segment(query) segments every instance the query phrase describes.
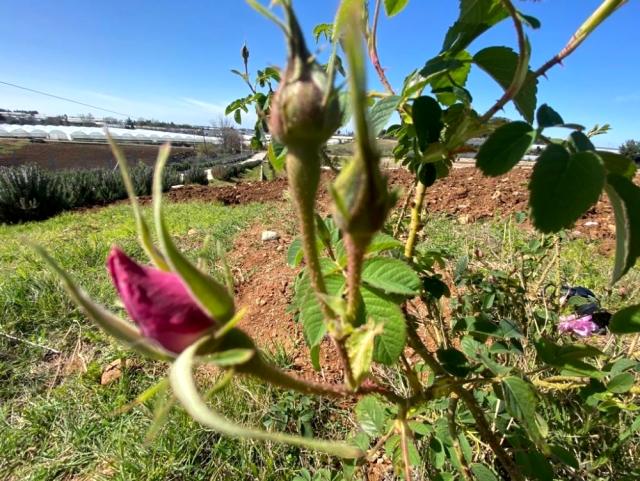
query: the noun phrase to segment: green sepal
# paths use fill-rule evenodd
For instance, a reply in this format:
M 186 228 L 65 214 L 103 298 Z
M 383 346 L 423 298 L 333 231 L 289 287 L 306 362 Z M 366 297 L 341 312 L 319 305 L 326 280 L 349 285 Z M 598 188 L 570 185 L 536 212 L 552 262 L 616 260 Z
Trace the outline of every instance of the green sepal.
M 198 391 L 193 375 L 197 353 L 204 344 L 211 340 L 207 338 L 202 338 L 182 352 L 173 364 L 171 368 L 169 377 L 174 394 L 187 412 L 198 422 L 213 429 L 222 434 L 231 437 L 278 442 L 322 452 L 343 458 L 352 459 L 359 458 L 364 455 L 363 451 L 357 448 L 334 440 L 328 441 L 313 439 L 281 433 L 275 433 L 249 428 L 235 424 L 213 410 L 206 404 Z
M 162 206 L 162 174 L 168 158 L 169 146 L 165 145 L 161 149 L 156 166 L 153 182 L 153 201 L 155 222 L 158 236 L 163 253 L 173 271 L 180 276 L 198 304 L 218 323 L 223 324 L 230 320 L 233 316 L 235 311 L 234 302 L 226 288 L 210 276 L 204 273 L 191 263 L 187 259 L 176 247 L 169 233 L 163 217 Z

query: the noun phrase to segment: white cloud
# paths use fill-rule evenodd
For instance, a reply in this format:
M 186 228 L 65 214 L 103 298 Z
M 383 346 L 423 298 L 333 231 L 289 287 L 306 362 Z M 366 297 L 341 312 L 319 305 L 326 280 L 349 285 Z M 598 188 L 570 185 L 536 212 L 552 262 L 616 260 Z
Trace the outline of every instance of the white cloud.
M 56 88 L 52 87 L 42 89 L 57 95 L 113 111 L 129 115 L 135 119 L 141 117 L 179 123 L 189 123 L 197 125 L 208 125 L 222 115 L 228 102 L 223 99 L 216 101 L 207 101 L 189 97 L 148 97 L 138 98 L 134 95 L 121 96 L 88 89 L 74 89 L 65 86 Z M 73 115 L 90 113 L 96 117 L 114 116 L 114 114 L 72 103 L 59 99 L 21 90 L 7 86 L 0 85 L 0 108 L 36 110 L 47 115 L 57 115 L 64 114 Z M 243 114 L 243 126 L 249 127 L 254 125 L 256 118 L 254 113 Z M 37 84 L 29 87 L 40 88 Z
M 198 107 L 203 110 L 217 115 L 224 115 L 225 107 L 224 105 L 217 104 L 204 101 L 187 97 L 180 98 L 181 100 L 186 103 L 190 105 Z

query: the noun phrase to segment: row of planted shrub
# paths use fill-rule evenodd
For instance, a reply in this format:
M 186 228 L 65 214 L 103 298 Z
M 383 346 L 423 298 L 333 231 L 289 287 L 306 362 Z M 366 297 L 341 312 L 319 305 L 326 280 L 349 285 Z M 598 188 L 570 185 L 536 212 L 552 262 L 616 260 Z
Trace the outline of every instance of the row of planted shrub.
M 15 223 L 46 219 L 63 211 L 76 208 L 107 204 L 128 197 L 119 170 L 98 169 L 51 172 L 34 165 L 26 165 L 15 167 L 0 167 L 0 223 Z M 165 173 L 163 185 L 164 190 L 168 190 L 172 185 L 187 183 L 207 184 L 207 178 L 203 168 L 193 168 L 181 173 L 170 166 Z M 131 175 L 136 195 L 151 195 L 153 168 L 141 163 L 131 169 Z

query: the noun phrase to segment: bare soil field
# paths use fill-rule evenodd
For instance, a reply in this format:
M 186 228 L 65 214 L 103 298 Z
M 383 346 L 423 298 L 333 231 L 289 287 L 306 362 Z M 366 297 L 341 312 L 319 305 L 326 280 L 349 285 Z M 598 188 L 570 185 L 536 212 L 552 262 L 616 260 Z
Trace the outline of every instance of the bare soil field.
M 20 141 L 0 141 L 0 166 L 14 166 L 28 164 L 36 164 L 48 170 L 104 168 L 113 168 L 116 164 L 112 153 L 108 145 L 102 144 L 59 142 L 61 143 L 45 142 L 41 143 Z M 149 165 L 154 165 L 158 151 L 158 145 L 123 145 L 121 146 L 131 164 L 141 161 Z M 172 158 L 180 158 L 193 155 L 195 150 L 185 147 L 172 147 Z
M 528 212 L 528 191 L 527 186 L 531 170 L 526 168 L 516 168 L 506 175 L 496 178 L 485 177 L 474 167 L 465 167 L 452 170 L 449 176 L 428 189 L 425 202 L 427 213 L 442 213 L 456 217 L 463 224 L 499 216 L 506 216 L 519 212 Z M 286 197 L 287 183 L 284 178 L 269 182 L 242 182 L 231 186 L 215 187 L 196 185 L 187 186 L 167 193 L 167 197 L 170 201 L 179 202 L 191 201 L 220 202 L 226 205 L 235 205 L 245 203 L 284 200 Z M 613 249 L 613 241 L 615 237 L 615 225 L 612 207 L 604 195 L 597 204 L 578 221 L 570 233 L 576 237 L 604 240 L 603 249 Z M 394 169 L 385 171 L 391 187 L 399 190 L 402 195 L 397 206 L 401 206 L 412 187 L 412 176 L 405 169 Z M 324 174 L 323 182 L 318 201 L 322 207 L 330 203 L 327 185 L 332 178 L 332 174 Z M 142 199 L 143 203 L 151 199 Z

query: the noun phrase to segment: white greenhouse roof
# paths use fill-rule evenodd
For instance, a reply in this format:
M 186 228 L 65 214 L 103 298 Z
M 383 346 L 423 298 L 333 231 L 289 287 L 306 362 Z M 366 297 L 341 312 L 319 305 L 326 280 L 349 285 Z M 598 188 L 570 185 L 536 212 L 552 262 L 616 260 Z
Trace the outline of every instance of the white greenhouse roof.
M 89 141 L 106 141 L 104 129 L 97 127 L 59 126 L 55 125 L 24 125 L 0 124 L 0 137 L 40 138 L 40 139 L 72 141 L 76 140 Z M 222 140 L 215 137 L 202 138 L 202 136 L 171 132 L 143 129 L 110 128 L 109 132 L 115 139 L 139 142 L 157 143 L 162 142 L 175 142 L 198 143 L 218 143 Z

